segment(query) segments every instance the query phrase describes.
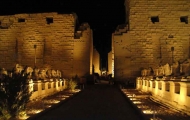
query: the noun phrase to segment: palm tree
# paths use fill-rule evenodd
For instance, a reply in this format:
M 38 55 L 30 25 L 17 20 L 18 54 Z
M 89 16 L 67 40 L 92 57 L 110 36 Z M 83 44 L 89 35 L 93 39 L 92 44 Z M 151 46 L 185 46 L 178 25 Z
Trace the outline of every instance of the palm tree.
M 0 81 L 0 101 L 0 116 L 5 119 L 9 118 L 10 117 L 14 118 L 19 116 L 19 112 L 20 113 L 26 110 L 26 104 L 29 102 L 32 92 L 29 91 L 29 84 L 28 75 L 25 71 L 27 67 L 24 67 L 26 68 L 19 73 L 15 73 L 12 71 L 11 70 L 10 74 L 4 74 L 1 80 Z

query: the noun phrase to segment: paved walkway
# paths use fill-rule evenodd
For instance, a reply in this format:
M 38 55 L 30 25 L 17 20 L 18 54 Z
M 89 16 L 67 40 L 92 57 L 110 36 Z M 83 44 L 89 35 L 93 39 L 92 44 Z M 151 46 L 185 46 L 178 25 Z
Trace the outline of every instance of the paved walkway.
M 41 116 L 34 120 L 141 120 L 137 113 L 126 100 L 116 85 L 110 85 L 104 81 L 102 84 L 88 85 L 87 85 L 83 91 L 76 96 L 54 109 L 49 111 L 45 114 Z

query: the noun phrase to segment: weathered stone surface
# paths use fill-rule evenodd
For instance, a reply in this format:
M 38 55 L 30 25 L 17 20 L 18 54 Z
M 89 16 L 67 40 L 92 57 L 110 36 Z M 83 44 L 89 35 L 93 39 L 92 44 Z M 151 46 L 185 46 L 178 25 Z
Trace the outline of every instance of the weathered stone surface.
M 123 80 L 132 78 L 136 79 L 136 76 L 140 76 L 141 72 L 140 73 L 141 68 L 146 68 L 150 67 L 154 68 L 157 66 L 167 64 L 172 65 L 173 61 L 177 61 L 182 60 L 189 58 L 189 54 L 190 38 L 189 36 L 190 24 L 188 24 L 188 18 L 190 15 L 189 11 L 190 9 L 190 0 L 171 0 L 167 1 L 159 0 L 125 0 L 126 14 L 126 21 L 127 25 L 119 25 L 115 32 L 114 31 L 112 39 L 114 42 L 114 56 L 115 78 L 118 79 Z
M 36 66 L 42 68 L 45 64 L 49 64 L 52 68 L 61 70 L 65 78 L 66 77 L 70 77 L 76 74 L 82 76 L 87 73 L 90 73 L 90 68 L 92 68 L 92 64 L 90 64 L 90 59 L 92 62 L 92 58 L 89 57 L 92 56 L 93 43 L 92 32 L 88 23 L 81 24 L 80 28 L 76 28 L 77 24 L 77 18 L 76 14 L 60 14 L 52 12 L 53 13 L 47 13 L 25 14 L 20 14 L 5 16 L 0 16 L 0 56 L 4 56 L 0 60 L 0 66 L 8 69 L 12 68 L 16 62 L 24 66 Z M 75 33 L 80 33 L 78 32 L 82 33 L 76 37 L 75 38 Z

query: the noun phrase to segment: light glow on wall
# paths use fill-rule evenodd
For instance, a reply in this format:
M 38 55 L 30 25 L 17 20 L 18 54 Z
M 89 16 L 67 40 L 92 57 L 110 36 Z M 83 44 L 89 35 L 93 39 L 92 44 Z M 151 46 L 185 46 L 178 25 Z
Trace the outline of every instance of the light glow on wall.
M 75 24 L 78 18 L 75 14 L 62 14 L 54 12 L 48 13 L 42 13 L 22 14 L 8 15 L 4 16 L 0 16 L 1 22 L 1 27 L 6 24 L 10 25 L 9 21 L 13 27 L 9 27 L 5 30 L 0 28 L 0 33 L 1 42 L 6 44 L 0 44 L 0 54 L 4 56 L 0 61 L 0 66 L 11 70 L 15 63 L 22 64 L 20 65 L 42 68 L 48 64 L 53 68 L 62 71 L 65 78 L 70 78 L 76 75 L 76 74 L 80 77 L 88 74 L 92 74 L 93 41 L 92 30 L 87 22 L 78 27 L 79 26 Z M 13 18 L 15 20 L 8 21 Z M 12 49 L 6 49 L 10 47 Z
M 153 114 L 155 112 L 150 109 L 146 109 L 148 110 L 143 110 L 143 113 L 146 114 Z
M 100 55 L 96 49 L 95 47 L 93 50 L 93 61 L 94 69 L 94 73 L 99 73 L 97 74 L 101 75 L 100 66 Z

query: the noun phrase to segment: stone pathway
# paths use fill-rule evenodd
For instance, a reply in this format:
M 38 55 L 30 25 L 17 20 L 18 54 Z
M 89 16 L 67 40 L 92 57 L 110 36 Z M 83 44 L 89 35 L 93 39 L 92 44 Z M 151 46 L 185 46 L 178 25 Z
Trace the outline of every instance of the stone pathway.
M 34 120 L 142 120 L 141 116 L 138 114 L 136 110 L 132 107 L 130 103 L 127 102 L 125 97 L 122 94 L 116 85 L 110 85 L 103 81 L 102 84 L 89 85 L 85 86 L 85 89 L 76 96 L 66 102 L 55 108 L 50 110 L 44 114 L 39 115 L 36 119 L 35 117 Z
M 34 116 L 35 117 L 38 113 L 43 112 L 48 110 L 46 109 L 52 109 L 52 107 L 55 107 L 60 104 L 64 102 L 68 99 L 69 99 L 79 92 L 81 91 L 77 89 L 76 90 L 72 92 L 70 91 L 66 91 L 68 90 L 61 91 L 57 93 L 50 96 L 48 96 L 42 99 L 37 99 L 29 102 L 26 107 L 26 113 L 28 118 L 31 119 L 29 118 Z M 24 116 L 23 119 L 25 118 Z
M 127 98 L 129 103 L 130 101 L 131 103 L 134 107 L 135 108 L 144 114 L 143 116 L 149 120 L 154 116 L 156 119 L 157 120 L 190 120 L 190 116 L 187 115 L 181 112 L 175 110 L 166 106 L 159 104 L 155 102 L 151 99 L 151 95 L 146 92 L 144 92 L 134 89 L 120 89 Z

